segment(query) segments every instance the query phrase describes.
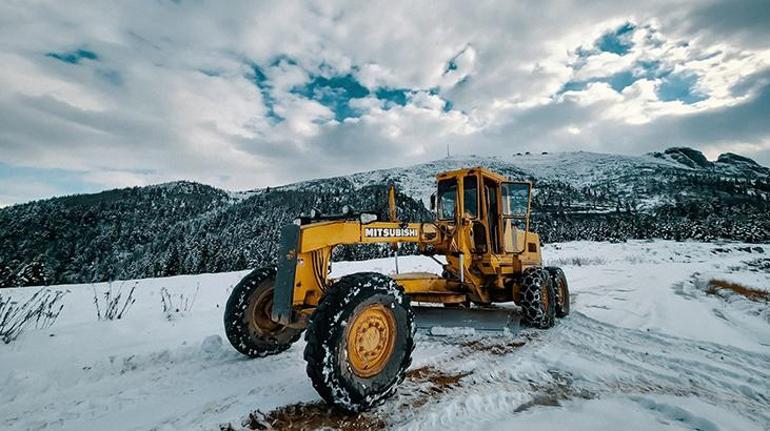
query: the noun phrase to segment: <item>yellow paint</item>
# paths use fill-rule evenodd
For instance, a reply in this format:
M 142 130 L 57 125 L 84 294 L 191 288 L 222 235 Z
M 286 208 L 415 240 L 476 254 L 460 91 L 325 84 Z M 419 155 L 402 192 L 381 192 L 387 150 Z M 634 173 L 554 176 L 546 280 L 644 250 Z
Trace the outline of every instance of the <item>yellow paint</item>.
M 371 304 L 361 310 L 351 318 L 350 322 L 346 327 L 346 343 L 347 357 L 353 373 L 363 378 L 367 378 L 377 375 L 384 369 L 394 350 L 397 330 L 393 310 L 380 304 Z
M 497 214 L 490 214 L 491 208 L 503 208 L 500 185 L 508 181 L 505 177 L 481 168 L 468 168 L 439 174 L 437 180 L 457 180 L 456 219 L 422 223 L 401 223 L 395 219 L 395 191 L 389 188 L 389 220 L 362 224 L 357 220 L 322 221 L 301 226 L 293 301 L 296 310 L 306 310 L 316 306 L 329 286 L 328 267 L 332 249 L 339 245 L 382 243 L 395 245 L 399 243 L 417 243 L 421 250 L 431 248 L 436 254 L 445 256 L 448 264 L 445 269 L 453 275 L 447 280 L 436 274 L 401 274 L 393 277 L 408 294 L 438 302 L 457 303 L 462 298 L 484 303 L 493 302 L 493 298 L 515 298 L 519 291 L 518 274 L 527 267 L 542 264 L 539 235 L 529 231 L 529 201 L 526 219 L 521 219 L 524 230 L 514 230 L 512 221 Z M 464 212 L 464 181 L 469 176 L 475 176 L 478 193 L 476 217 L 472 218 Z M 487 187 L 495 189 L 496 203 L 487 199 Z M 490 220 L 496 220 L 496 232 L 491 231 Z M 492 238 L 497 238 L 499 247 L 494 243 Z

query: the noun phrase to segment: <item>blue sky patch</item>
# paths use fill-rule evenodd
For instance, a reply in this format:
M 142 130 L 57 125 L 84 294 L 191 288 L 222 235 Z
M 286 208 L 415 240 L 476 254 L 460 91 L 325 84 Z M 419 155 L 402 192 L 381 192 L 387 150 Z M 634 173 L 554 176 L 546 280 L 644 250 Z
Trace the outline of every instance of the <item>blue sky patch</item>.
M 611 77 L 606 78 L 606 82 L 617 92 L 621 92 L 627 87 L 631 85 L 640 78 L 634 76 L 634 74 L 630 71 L 622 71 L 609 76 Z
M 693 104 L 708 98 L 707 96 L 700 93 L 695 88 L 698 81 L 698 76 L 693 73 L 678 73 L 676 74 L 671 74 L 662 79 L 661 83 L 658 88 L 657 93 L 658 98 L 662 101 L 670 101 L 679 100 L 686 104 Z
M 420 89 L 381 87 L 371 90 L 362 85 L 352 73 L 341 75 L 311 75 L 309 82 L 302 85 L 294 87 L 289 91 L 293 94 L 314 100 L 328 108 L 333 112 L 335 120 L 341 122 L 348 118 L 359 118 L 362 113 L 351 105 L 350 100 L 368 97 L 374 97 L 383 102 L 383 109 L 387 110 L 394 107 L 407 105 L 413 93 Z M 247 76 L 261 91 L 265 105 L 268 110 L 267 116 L 278 122 L 284 120 L 274 111 L 275 99 L 273 95 L 273 87 L 263 69 L 258 64 L 251 64 L 251 73 Z M 277 57 L 273 64 L 279 64 L 291 60 L 287 57 Z M 453 103 L 446 101 L 443 110 L 447 112 L 453 108 Z M 437 95 L 441 89 L 437 87 L 426 90 L 433 95 Z
M 596 42 L 596 46 L 599 51 L 612 53 L 620 55 L 624 55 L 628 53 L 633 45 L 631 37 L 636 26 L 630 23 L 626 23 L 614 31 L 603 34 Z
M 333 111 L 336 120 L 341 122 L 348 118 L 360 116 L 360 113 L 351 107 L 349 103 L 351 99 L 360 98 L 365 97 L 369 95 L 369 90 L 358 82 L 351 74 L 335 76 L 329 78 L 322 76 L 315 76 L 304 86 L 292 88 L 291 92 L 319 102 Z
M 53 168 L 22 167 L 0 162 L 0 185 L 6 181 L 23 182 L 28 182 L 31 184 L 35 184 L 39 183 L 52 185 L 52 189 L 55 194 L 71 193 L 86 193 L 98 191 L 101 187 L 98 185 L 83 180 L 80 173 L 63 169 Z M 10 195 L 14 190 L 3 190 Z M 35 196 L 32 198 L 39 198 L 39 196 Z
M 53 58 L 66 63 L 73 64 L 79 64 L 83 60 L 91 60 L 95 61 L 99 59 L 99 56 L 94 52 L 89 50 L 83 49 L 77 49 L 77 50 L 66 52 L 50 52 L 45 54 L 46 58 L 47 57 Z
M 635 75 L 640 78 L 651 79 L 657 79 L 662 78 L 671 74 L 672 70 L 670 67 L 666 68 L 661 61 L 655 60 L 640 60 L 633 66 Z
M 342 122 L 345 118 L 357 118 L 362 114 L 350 106 L 350 100 L 369 96 L 373 96 L 385 102 L 384 110 L 396 106 L 405 106 L 409 101 L 411 95 L 415 90 L 404 88 L 393 88 L 381 87 L 371 91 L 365 87 L 351 74 L 328 77 L 315 76 L 305 85 L 292 89 L 292 93 L 300 95 L 319 102 L 333 111 L 336 120 Z
M 408 89 L 379 88 L 375 91 L 375 95 L 378 99 L 386 101 L 386 105 L 390 103 L 401 106 L 405 106 L 408 99 L 408 95 L 412 91 Z
M 607 83 L 612 89 L 618 92 L 622 92 L 627 87 L 631 85 L 640 78 L 636 76 L 630 71 L 622 71 L 607 77 L 601 77 L 584 80 L 572 80 L 565 83 L 557 94 L 561 94 L 568 91 L 580 91 L 585 90 L 590 83 L 599 82 Z
M 284 118 L 277 114 L 274 109 L 275 105 L 275 100 L 272 94 L 272 87 L 262 69 L 257 64 L 251 64 L 251 73 L 246 77 L 249 79 L 258 87 L 262 96 L 263 102 L 267 110 L 267 118 L 274 123 L 282 122 Z

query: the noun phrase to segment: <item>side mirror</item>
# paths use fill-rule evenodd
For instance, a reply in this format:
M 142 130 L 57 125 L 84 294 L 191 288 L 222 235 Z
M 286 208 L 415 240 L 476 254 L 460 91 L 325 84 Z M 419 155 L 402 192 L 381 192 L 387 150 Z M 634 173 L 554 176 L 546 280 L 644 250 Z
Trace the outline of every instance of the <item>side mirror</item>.
M 436 195 L 434 192 L 430 197 L 430 209 L 431 211 L 435 211 L 436 209 Z

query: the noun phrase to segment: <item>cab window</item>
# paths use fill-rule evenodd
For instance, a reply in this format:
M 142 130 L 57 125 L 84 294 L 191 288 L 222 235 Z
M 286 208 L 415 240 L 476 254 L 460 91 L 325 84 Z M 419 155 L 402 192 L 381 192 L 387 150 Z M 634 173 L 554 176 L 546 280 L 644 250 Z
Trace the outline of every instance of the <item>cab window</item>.
M 464 196 L 463 200 L 464 204 L 464 216 L 473 219 L 477 218 L 478 214 L 478 194 L 477 179 L 474 175 L 465 177 L 463 182 L 464 186 Z
M 503 207 L 503 215 L 507 217 L 518 218 L 526 217 L 528 212 L 530 189 L 528 183 L 503 183 L 501 186 L 501 191 Z
M 439 220 L 450 220 L 455 219 L 456 214 L 457 184 L 456 180 L 448 180 L 440 181 L 438 185 L 437 202 L 437 215 Z

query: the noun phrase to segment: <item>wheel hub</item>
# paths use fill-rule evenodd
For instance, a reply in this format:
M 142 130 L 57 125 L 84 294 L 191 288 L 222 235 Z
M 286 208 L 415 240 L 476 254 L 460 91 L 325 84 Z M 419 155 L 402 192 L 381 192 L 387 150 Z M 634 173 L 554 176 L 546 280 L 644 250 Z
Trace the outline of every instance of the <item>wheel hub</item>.
M 347 339 L 347 350 L 349 362 L 353 373 L 361 377 L 367 378 L 378 374 L 384 369 L 394 350 L 396 330 L 395 319 L 392 310 L 380 304 L 374 304 L 368 306 L 355 315 L 348 328 Z
M 280 329 L 281 325 L 272 321 L 271 316 L 273 301 L 273 289 L 266 289 L 250 300 L 247 316 L 252 316 L 248 320 L 249 328 L 252 333 L 262 335 L 268 334 L 276 331 Z

